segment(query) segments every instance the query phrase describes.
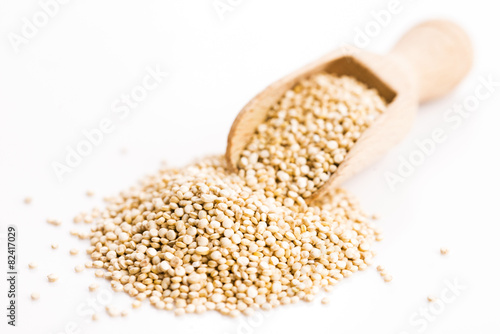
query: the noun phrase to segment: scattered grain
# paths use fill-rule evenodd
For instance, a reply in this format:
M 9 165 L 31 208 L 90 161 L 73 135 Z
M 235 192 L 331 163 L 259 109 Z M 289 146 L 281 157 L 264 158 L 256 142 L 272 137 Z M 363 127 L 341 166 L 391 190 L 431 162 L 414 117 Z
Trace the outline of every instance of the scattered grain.
M 116 317 L 121 314 L 120 313 L 120 312 L 115 306 L 111 305 L 107 305 L 105 308 L 105 309 L 107 313 L 110 317 Z
M 59 279 L 58 275 L 54 274 L 49 274 L 47 277 L 48 281 L 52 283 L 57 281 Z
M 63 222 L 57 219 L 48 218 L 46 221 L 48 223 L 55 226 L 60 226 L 62 223 Z

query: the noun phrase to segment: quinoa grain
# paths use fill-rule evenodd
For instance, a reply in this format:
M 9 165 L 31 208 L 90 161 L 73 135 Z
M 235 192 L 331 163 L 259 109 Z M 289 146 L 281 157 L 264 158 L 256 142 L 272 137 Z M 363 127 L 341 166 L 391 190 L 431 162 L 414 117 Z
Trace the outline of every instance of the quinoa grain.
M 54 283 L 55 282 L 59 279 L 58 275 L 54 274 L 49 274 L 47 277 L 47 278 L 50 283 Z
M 55 226 L 59 226 L 63 223 L 61 221 L 56 219 L 49 218 L 45 221 L 48 223 Z

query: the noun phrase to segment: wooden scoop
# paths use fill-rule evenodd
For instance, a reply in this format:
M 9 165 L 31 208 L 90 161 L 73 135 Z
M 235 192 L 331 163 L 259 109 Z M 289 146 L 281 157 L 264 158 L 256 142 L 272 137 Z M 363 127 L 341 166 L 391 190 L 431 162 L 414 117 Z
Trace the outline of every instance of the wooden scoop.
M 402 139 L 410 129 L 419 103 L 442 96 L 454 88 L 470 69 L 473 56 L 470 40 L 464 31 L 454 23 L 442 20 L 431 20 L 418 25 L 405 34 L 388 55 L 378 55 L 351 47 L 335 51 L 279 80 L 269 86 L 250 101 L 238 114 L 229 133 L 226 157 L 229 168 L 235 172 L 239 158 L 259 124 L 265 121 L 269 108 L 282 97 L 284 93 L 303 79 L 320 72 L 342 75 L 351 75 L 371 88 L 375 88 L 388 104 L 388 110 L 376 119 L 348 152 L 344 160 L 326 183 L 311 196 L 308 201 L 314 200 L 340 184 L 375 160 Z

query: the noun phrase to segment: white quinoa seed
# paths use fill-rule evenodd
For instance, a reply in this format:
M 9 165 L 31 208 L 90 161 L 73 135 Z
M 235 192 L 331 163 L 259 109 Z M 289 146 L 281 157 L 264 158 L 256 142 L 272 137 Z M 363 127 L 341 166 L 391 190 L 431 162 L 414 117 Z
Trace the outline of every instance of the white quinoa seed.
M 40 294 L 36 292 L 33 292 L 31 295 L 31 299 L 35 301 L 39 299 L 40 298 Z
M 48 223 L 55 226 L 59 226 L 63 223 L 61 221 L 56 219 L 50 218 L 49 218 L 45 221 Z
M 115 306 L 111 305 L 107 305 L 105 308 L 105 309 L 107 313 L 110 317 L 116 317 L 120 315 L 120 312 Z
M 185 313 L 185 309 L 181 308 L 177 308 L 174 310 L 174 314 L 178 316 L 184 315 Z
M 50 283 L 54 283 L 55 282 L 59 279 L 58 275 L 54 274 L 49 274 L 47 277 L 47 278 Z

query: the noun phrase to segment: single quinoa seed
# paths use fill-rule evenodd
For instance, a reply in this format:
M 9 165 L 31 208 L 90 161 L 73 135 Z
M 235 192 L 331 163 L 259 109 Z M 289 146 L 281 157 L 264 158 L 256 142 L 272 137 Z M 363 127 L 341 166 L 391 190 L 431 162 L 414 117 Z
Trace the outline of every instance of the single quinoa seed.
M 56 226 L 60 226 L 62 223 L 61 221 L 56 219 L 50 218 L 49 218 L 45 221 L 49 224 Z
M 111 305 L 107 305 L 105 308 L 105 309 L 107 313 L 110 317 L 116 317 L 120 315 L 120 312 L 115 306 Z
M 54 283 L 55 282 L 59 279 L 58 275 L 54 274 L 49 274 L 47 277 L 47 278 L 50 283 Z
M 443 246 L 440 250 L 441 255 L 447 255 L 449 253 L 449 249 L 444 247 Z
M 38 264 L 34 262 L 30 262 L 28 265 L 29 269 L 36 269 L 38 266 Z
M 40 296 L 40 294 L 36 292 L 33 292 L 31 295 L 31 299 L 35 301 L 38 300 L 39 300 Z

